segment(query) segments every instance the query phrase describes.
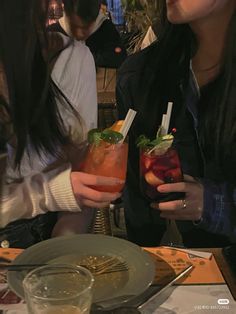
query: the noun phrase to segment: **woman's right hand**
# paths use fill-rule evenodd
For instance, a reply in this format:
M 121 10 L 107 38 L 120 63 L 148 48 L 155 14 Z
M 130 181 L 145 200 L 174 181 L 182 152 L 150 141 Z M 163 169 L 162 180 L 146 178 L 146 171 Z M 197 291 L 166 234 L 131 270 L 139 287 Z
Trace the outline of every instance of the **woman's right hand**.
M 107 206 L 110 202 L 115 200 L 121 196 L 121 193 L 116 192 L 112 193 L 108 192 L 102 192 L 98 191 L 90 186 L 99 186 L 108 185 L 110 186 L 124 183 L 124 181 L 120 179 L 111 177 L 99 176 L 85 173 L 81 172 L 71 171 L 71 182 L 74 194 L 79 206 L 83 208 L 83 207 L 87 207 L 98 208 Z

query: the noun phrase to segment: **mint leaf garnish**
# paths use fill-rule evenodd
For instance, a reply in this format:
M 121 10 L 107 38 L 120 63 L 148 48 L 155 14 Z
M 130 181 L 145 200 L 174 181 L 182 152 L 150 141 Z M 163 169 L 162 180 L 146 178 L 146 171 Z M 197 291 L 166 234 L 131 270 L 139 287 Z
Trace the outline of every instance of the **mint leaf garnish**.
M 151 140 L 144 135 L 141 135 L 137 138 L 136 143 L 137 146 L 142 148 L 144 149 L 148 149 L 150 153 L 151 152 L 160 148 L 160 150 L 168 149 L 172 144 L 174 138 L 172 134 L 161 135 L 161 128 L 159 128 L 159 129 L 154 140 Z
M 120 133 L 119 132 L 107 129 L 103 130 L 104 131 L 99 131 L 99 129 L 93 129 L 88 132 L 88 142 L 91 144 L 99 145 L 100 141 L 102 140 L 111 144 L 115 144 L 119 142 L 123 139 L 123 135 Z
M 100 133 L 99 129 L 91 129 L 88 133 L 87 138 L 88 136 L 88 141 L 90 144 L 94 143 L 95 145 L 99 145 L 101 138 L 101 131 Z
M 151 142 L 150 139 L 148 139 L 145 135 L 141 135 L 137 138 L 136 143 L 136 145 L 139 147 L 143 148 L 150 145 Z
M 118 143 L 119 142 L 123 139 L 123 135 L 120 133 L 119 132 L 107 129 L 105 129 L 105 130 L 101 132 L 101 139 L 109 143 L 114 144 Z
M 159 145 L 162 141 L 162 137 L 160 136 L 150 142 L 150 146 L 155 146 Z

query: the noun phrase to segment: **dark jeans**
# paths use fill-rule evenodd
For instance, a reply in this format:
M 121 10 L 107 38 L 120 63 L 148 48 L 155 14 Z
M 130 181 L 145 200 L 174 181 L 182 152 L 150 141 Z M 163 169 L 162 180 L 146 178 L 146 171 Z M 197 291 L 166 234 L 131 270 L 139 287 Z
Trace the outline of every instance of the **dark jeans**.
M 26 248 L 36 243 L 47 239 L 51 237 L 51 233 L 57 219 L 57 213 L 50 213 L 52 212 L 36 216 L 35 218 L 29 219 L 24 219 L 18 220 L 9 224 L 4 228 L 0 229 L 0 246 L 7 241 L 9 242 L 9 247 L 20 248 Z
M 194 227 L 187 231 L 182 233 L 183 240 L 185 247 L 190 248 L 207 248 L 222 247 L 232 244 L 227 237 L 221 235 L 213 234 L 199 228 Z M 149 247 L 156 246 L 160 245 L 160 242 L 166 228 L 164 225 L 148 224 L 141 227 L 136 227 L 127 222 L 127 230 L 128 240 L 129 240 L 141 246 L 145 246 Z

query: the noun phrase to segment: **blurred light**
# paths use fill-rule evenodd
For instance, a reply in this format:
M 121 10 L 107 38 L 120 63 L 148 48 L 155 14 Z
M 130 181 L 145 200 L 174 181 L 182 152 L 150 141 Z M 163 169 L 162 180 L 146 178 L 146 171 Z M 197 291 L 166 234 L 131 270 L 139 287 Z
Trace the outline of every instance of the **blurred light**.
M 62 0 L 50 0 L 49 5 L 48 15 L 48 19 L 47 24 L 50 25 L 54 23 L 63 16 L 63 7 Z

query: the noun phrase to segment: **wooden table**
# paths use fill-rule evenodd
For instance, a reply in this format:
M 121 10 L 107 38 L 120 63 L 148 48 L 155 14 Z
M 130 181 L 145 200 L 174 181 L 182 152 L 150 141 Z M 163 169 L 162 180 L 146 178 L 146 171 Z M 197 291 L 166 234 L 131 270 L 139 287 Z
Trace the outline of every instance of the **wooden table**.
M 148 308 L 144 310 L 143 314 L 149 314 L 153 313 L 158 314 L 175 314 L 186 314 L 198 312 L 202 314 L 206 314 L 218 312 L 227 314 L 236 313 L 236 303 L 231 296 L 228 287 L 235 299 L 236 287 L 236 281 L 230 269 L 221 252 L 221 248 L 212 248 L 208 249 L 199 249 L 197 250 L 212 252 L 223 275 L 227 284 L 213 285 L 186 285 L 173 287 L 173 291 L 170 295 L 159 297 L 148 305 Z M 228 309 L 217 311 L 211 310 L 211 307 L 218 306 L 216 301 L 220 298 L 224 298 L 230 301 Z M 9 312 L 9 313 L 20 314 L 26 314 L 25 305 L 23 304 L 16 304 L 14 308 L 14 312 Z M 8 313 L 4 311 L 3 314 Z

